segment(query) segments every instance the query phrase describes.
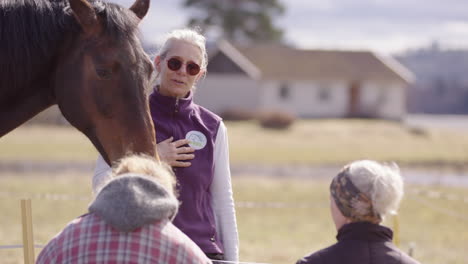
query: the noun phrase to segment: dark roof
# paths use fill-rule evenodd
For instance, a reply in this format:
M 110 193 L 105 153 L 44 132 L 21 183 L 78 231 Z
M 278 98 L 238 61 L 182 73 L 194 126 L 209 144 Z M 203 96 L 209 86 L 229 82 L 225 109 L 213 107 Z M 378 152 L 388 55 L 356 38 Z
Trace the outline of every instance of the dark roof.
M 382 58 L 369 51 L 348 51 L 326 50 L 308 50 L 298 49 L 282 45 L 266 44 L 259 44 L 248 46 L 232 46 L 240 53 L 236 54 L 231 52 L 230 56 L 242 56 L 258 69 L 262 79 L 287 80 L 308 80 L 327 79 L 364 80 L 378 80 L 395 81 L 395 80 L 407 82 L 411 81 L 412 75 L 406 68 L 391 58 Z M 242 60 L 231 58 L 235 61 L 242 61 Z

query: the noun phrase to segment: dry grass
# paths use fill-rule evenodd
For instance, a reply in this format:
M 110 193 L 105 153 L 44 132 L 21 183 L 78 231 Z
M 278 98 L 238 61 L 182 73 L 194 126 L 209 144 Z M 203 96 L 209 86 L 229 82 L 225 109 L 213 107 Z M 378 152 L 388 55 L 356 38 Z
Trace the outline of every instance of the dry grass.
M 68 126 L 44 126 L 30 125 L 21 127 L 0 138 L 0 160 L 3 161 L 33 160 L 38 161 L 84 161 L 95 160 L 97 156 L 97 152 L 90 141 L 82 134 L 77 130 Z
M 468 164 L 468 134 L 454 131 L 435 130 L 415 131 L 393 122 L 362 120 L 310 120 L 297 122 L 287 131 L 266 130 L 251 122 L 227 123 L 230 138 L 231 162 L 238 165 L 256 163 L 286 165 L 343 164 L 355 159 L 368 158 L 379 160 L 393 160 L 402 163 L 429 163 Z M 334 242 L 335 231 L 328 212 L 328 183 L 323 180 L 262 178 L 252 174 L 234 177 L 234 187 L 241 244 L 241 259 L 247 261 L 266 262 L 278 264 L 291 263 L 308 252 L 322 248 Z M 0 171 L 0 210 L 2 214 L 0 229 L 0 245 L 21 243 L 19 198 L 32 195 L 35 240 L 36 244 L 44 244 L 70 220 L 85 212 L 91 198 L 90 187 L 92 171 L 85 173 L 66 172 L 57 174 L 44 174 L 25 175 Z M 442 199 L 416 195 L 413 191 L 416 187 L 451 194 L 468 199 L 468 188 L 462 188 L 409 186 L 400 214 L 400 230 L 401 248 L 407 252 L 411 244 L 415 245 L 415 258 L 426 264 L 457 264 L 468 263 L 466 248 L 468 241 L 468 223 L 467 202 L 460 199 Z M 0 139 L 0 161 L 75 161 L 93 162 L 97 154 L 90 142 L 79 132 L 69 127 L 24 126 Z M 1 263 L 22 263 L 21 249 L 0 250 Z M 43 193 L 67 194 L 70 200 L 51 200 L 42 198 Z M 255 207 L 248 207 L 246 202 L 254 202 Z M 283 204 L 270 204 L 277 201 Z
M 310 252 L 334 243 L 335 232 L 328 210 L 328 181 L 308 179 L 294 179 L 264 178 L 253 175 L 238 175 L 233 180 L 234 192 L 237 205 L 237 215 L 240 237 L 241 260 L 245 261 L 264 262 L 278 264 L 293 263 L 300 257 Z M 72 219 L 84 213 L 91 198 L 89 176 L 72 173 L 61 175 L 25 175 L 5 173 L 0 179 L 0 210 L 2 214 L 2 225 L 0 225 L 0 245 L 11 244 L 21 244 L 19 198 L 26 196 L 33 196 L 33 211 L 35 244 L 44 244 Z M 408 252 L 411 243 L 415 245 L 414 255 L 423 264 L 463 264 L 468 262 L 466 247 L 468 243 L 468 224 L 467 203 L 459 199 L 455 200 L 432 198 L 413 194 L 416 187 L 441 193 L 455 194 L 459 197 L 468 197 L 468 189 L 460 188 L 408 186 L 408 194 L 402 204 L 400 215 L 400 248 Z M 0 250 L 1 263 L 22 263 L 22 251 L 18 249 Z M 44 193 L 67 195 L 70 200 L 54 200 L 39 198 L 38 195 Z M 386 224 L 392 226 L 392 220 Z M 40 252 L 37 248 L 36 255 Z
M 414 130 L 398 123 L 384 121 L 366 120 L 303 120 L 297 122 L 288 130 L 284 131 L 266 130 L 261 128 L 254 122 L 228 123 L 232 161 L 239 163 L 248 163 L 254 160 L 261 163 L 274 164 L 341 164 L 358 159 L 392 160 L 402 163 L 468 163 L 468 134 L 462 131 L 450 131 L 434 129 L 426 130 L 422 133 L 415 133 Z
M 256 123 L 252 121 L 240 122 L 227 122 L 229 134 L 231 160 L 233 164 L 249 164 L 253 162 L 267 164 L 334 164 L 341 165 L 352 160 L 365 158 L 386 161 L 392 160 L 402 163 L 413 163 L 468 164 L 468 133 L 461 131 L 449 131 L 438 129 L 434 129 L 418 131 L 395 122 L 368 120 L 298 120 L 290 129 L 282 131 L 263 129 Z M 23 126 L 0 139 L 0 160 L 4 161 L 13 160 L 27 160 L 94 161 L 97 153 L 90 142 L 82 134 L 70 127 L 30 126 Z

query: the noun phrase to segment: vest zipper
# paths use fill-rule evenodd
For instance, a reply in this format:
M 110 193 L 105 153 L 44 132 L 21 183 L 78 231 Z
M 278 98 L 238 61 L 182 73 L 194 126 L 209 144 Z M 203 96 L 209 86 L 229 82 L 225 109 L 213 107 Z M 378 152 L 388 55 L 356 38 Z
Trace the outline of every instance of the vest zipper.
M 179 111 L 179 98 L 176 98 L 175 106 L 174 108 L 174 112 L 172 114 L 173 121 L 172 128 L 172 134 L 173 136 L 176 135 L 175 123 L 175 119 Z
M 179 98 L 176 98 L 175 107 L 175 111 L 173 112 L 178 113 L 179 111 Z

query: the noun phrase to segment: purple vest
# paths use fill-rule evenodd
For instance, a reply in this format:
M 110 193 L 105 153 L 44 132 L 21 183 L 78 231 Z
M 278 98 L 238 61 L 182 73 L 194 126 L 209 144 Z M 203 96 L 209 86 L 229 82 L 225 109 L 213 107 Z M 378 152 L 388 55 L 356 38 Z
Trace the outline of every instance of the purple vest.
M 173 168 L 177 178 L 180 206 L 173 223 L 190 238 L 206 253 L 223 253 L 221 241 L 217 237 L 214 213 L 211 204 L 211 195 L 210 188 L 214 173 L 214 145 L 221 118 L 193 102 L 193 92 L 184 98 L 178 100 L 172 97 L 163 96 L 156 89 L 150 96 L 149 101 L 152 118 L 155 126 L 157 144 L 173 135 L 174 141 L 188 137 L 193 142 L 192 146 L 196 149 L 194 153 L 195 157 L 191 162 L 191 166 L 184 168 Z

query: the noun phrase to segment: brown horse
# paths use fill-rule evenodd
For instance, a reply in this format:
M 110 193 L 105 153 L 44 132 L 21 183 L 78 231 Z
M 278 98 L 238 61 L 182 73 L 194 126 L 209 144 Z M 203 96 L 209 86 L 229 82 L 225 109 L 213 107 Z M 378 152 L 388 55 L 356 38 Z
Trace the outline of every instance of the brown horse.
M 149 0 L 137 0 L 129 9 L 97 0 L 0 0 L 0 137 L 6 134 L 53 104 L 57 104 L 66 119 L 89 138 L 108 163 L 112 162 L 129 153 L 145 153 L 156 157 L 155 133 L 147 101 L 147 92 L 151 85 L 153 67 L 150 60 L 143 50 L 139 40 L 137 26 L 140 21 L 146 14 L 149 7 Z

